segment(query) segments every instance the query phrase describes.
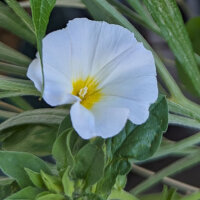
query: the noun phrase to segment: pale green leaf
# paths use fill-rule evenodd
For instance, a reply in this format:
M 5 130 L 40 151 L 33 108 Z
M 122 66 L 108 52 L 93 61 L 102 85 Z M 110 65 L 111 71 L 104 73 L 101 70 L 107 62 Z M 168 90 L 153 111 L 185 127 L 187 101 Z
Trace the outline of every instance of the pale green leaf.
M 0 131 L 4 130 L 5 129 L 10 128 L 14 126 L 28 124 L 43 124 L 47 125 L 60 124 L 61 122 L 68 113 L 68 110 L 62 109 L 37 109 L 30 111 L 26 111 L 11 118 L 0 124 Z

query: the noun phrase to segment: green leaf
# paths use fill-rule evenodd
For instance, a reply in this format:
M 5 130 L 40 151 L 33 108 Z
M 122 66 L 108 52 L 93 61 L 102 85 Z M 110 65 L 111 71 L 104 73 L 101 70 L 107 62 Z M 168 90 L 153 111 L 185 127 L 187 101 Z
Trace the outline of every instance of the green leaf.
M 35 44 L 35 35 L 25 26 L 23 21 L 14 13 L 12 9 L 11 9 L 7 6 L 1 2 L 0 3 L 0 27 L 1 27 L 9 31 L 33 44 Z
M 122 144 L 116 152 L 116 156 L 117 155 L 120 157 L 132 159 L 143 160 L 148 158 L 153 155 L 160 145 L 163 132 L 167 130 L 168 124 L 168 109 L 166 100 L 164 96 L 159 96 L 157 102 L 153 104 L 150 108 L 150 114 L 148 120 L 143 124 L 138 126 L 132 125 L 131 126 L 130 121 L 125 128 L 120 134 L 124 135 L 125 134 L 127 135 L 123 136 L 116 136 L 119 137 L 124 137 L 124 140 L 119 141 Z M 112 143 L 114 144 L 112 145 L 119 145 L 117 140 L 117 142 Z M 115 137 L 113 141 L 116 141 Z
M 51 125 L 55 124 L 56 125 L 60 124 L 61 122 L 68 113 L 68 110 L 62 109 L 54 109 L 46 108 L 48 109 L 43 108 L 45 109 L 37 109 L 30 111 L 26 111 L 11 118 L 0 124 L 0 131 L 2 131 L 8 128 L 10 128 L 18 125 L 33 124 L 38 124 Z
M 9 6 L 15 13 L 24 23 L 34 35 L 34 28 L 33 23 L 31 18 L 28 14 L 20 5 L 16 0 L 5 0 L 6 2 Z
M 42 196 L 38 198 L 35 199 L 37 200 L 65 200 L 65 197 L 63 195 L 57 194 L 48 194 L 43 196 Z
M 123 190 L 112 190 L 112 191 L 109 197 L 108 196 L 108 200 L 138 200 L 138 198 L 137 198 L 131 194 Z M 151 199 L 154 200 L 156 199 Z
M 70 179 L 69 174 L 69 168 L 67 168 L 64 173 L 63 177 L 62 178 L 62 182 L 64 189 L 65 196 L 66 195 L 70 197 L 72 197 L 72 195 L 75 189 L 74 186 L 74 181 Z
M 40 92 L 36 90 L 36 89 L 31 81 L 22 79 L 12 78 L 6 76 L 0 75 L 0 86 L 1 90 L 11 91 L 16 92 L 21 92 L 25 95 L 32 95 L 39 96 Z
M 23 125 L 21 126 L 16 126 L 10 129 L 7 129 L 2 132 L 2 135 L 8 135 L 8 137 L 3 139 L 5 140 L 2 143 L 2 149 L 5 150 L 11 151 L 28 152 L 34 154 L 38 156 L 46 156 L 51 154 L 52 147 L 56 137 L 57 127 L 58 126 L 47 126 L 35 125 L 37 126 L 31 125 Z
M 182 17 L 175 0 L 159 0 L 161 1 L 154 0 L 150 1 L 146 0 L 144 2 L 151 14 L 157 24 L 160 28 L 163 36 L 168 43 L 176 58 L 180 64 L 180 70 L 184 75 L 187 79 L 186 87 L 190 88 L 192 87 L 196 94 L 200 97 L 200 91 L 198 86 L 200 85 L 200 72 L 197 65 L 191 43 L 184 25 Z
M 121 159 L 114 159 L 116 160 L 112 160 L 106 167 L 104 171 L 104 174 L 102 178 L 97 184 L 96 189 L 96 193 L 103 196 L 103 198 L 107 198 L 116 182 L 116 180 L 117 176 L 122 175 L 126 175 L 131 169 L 131 164 L 129 161 Z
M 71 128 L 68 129 L 64 131 L 63 132 L 63 133 L 58 136 L 53 146 L 53 150 L 52 151 L 53 156 L 56 160 L 56 164 L 59 170 L 60 169 L 65 169 L 69 166 L 72 166 L 74 163 L 74 157 L 77 153 L 87 142 L 86 140 L 81 139 L 75 131 Z
M 85 180 L 87 186 L 93 185 L 95 183 L 103 176 L 104 164 L 104 154 L 102 148 L 94 144 L 89 143 L 82 147 L 82 148 L 75 157 L 75 162 L 73 170 L 73 172 L 72 172 L 76 178 Z
M 40 190 L 36 188 L 30 186 L 28 187 L 27 187 L 12 195 L 6 198 L 5 200 L 35 200 L 35 197 L 38 196 L 36 195 L 40 193 Z
M 199 55 L 200 55 L 200 36 L 199 38 L 200 32 L 200 17 L 196 17 L 192 18 L 187 22 L 185 26 L 186 26 L 186 29 L 189 35 L 190 39 L 191 40 L 194 51 Z
M 32 15 L 33 23 L 34 25 L 37 42 L 37 48 L 40 56 L 42 72 L 42 78 L 43 82 L 42 87 L 42 94 L 43 96 L 44 84 L 44 73 L 43 69 L 42 50 L 42 39 L 45 35 L 50 15 L 51 12 L 56 2 L 56 0 L 30 0 Z
M 60 125 L 58 130 L 57 135 L 58 136 L 62 133 L 64 132 L 62 131 L 68 130 L 66 129 L 72 128 L 72 124 L 70 116 L 70 114 L 68 114 L 63 120 Z
M 67 130 L 63 132 L 63 133 L 58 136 L 54 144 L 53 143 L 52 154 L 54 158 L 55 158 L 57 167 L 58 169 L 62 169 L 66 168 L 68 163 L 67 146 L 67 135 L 70 134 L 68 133 L 73 131 L 71 129 L 67 129 Z
M 26 67 L 30 64 L 31 60 L 31 59 L 21 53 L 10 47 L 1 42 L 0 43 L 0 60 L 3 61 L 13 64 L 21 66 Z
M 41 173 L 41 177 L 47 189 L 52 192 L 58 193 L 58 194 L 63 192 L 63 190 L 62 183 L 60 178 L 56 176 L 49 175 L 41 170 L 40 175 Z
M 38 188 L 45 189 L 45 186 L 40 173 L 32 171 L 31 169 L 25 168 L 25 170 L 31 181 L 34 185 L 35 186 Z
M 26 78 L 26 70 L 27 72 L 26 68 L 19 66 L 15 65 L 2 62 L 0 62 L 0 73 L 8 75 L 11 75 L 18 76 Z
M 32 185 L 32 184 L 27 174 L 24 169 L 24 168 L 28 168 L 36 172 L 40 172 L 41 169 L 50 174 L 51 173 L 49 169 L 45 163 L 40 159 L 32 154 L 19 152 L 0 151 L 0 158 L 1 156 L 0 163 L 0 167 L 4 173 L 11 177 L 15 179 L 22 188 L 28 186 Z
M 4 199 L 14 193 L 18 191 L 16 190 L 19 190 L 19 186 L 17 184 L 15 180 L 9 178 L 3 177 L 1 177 L 0 180 L 0 199 Z

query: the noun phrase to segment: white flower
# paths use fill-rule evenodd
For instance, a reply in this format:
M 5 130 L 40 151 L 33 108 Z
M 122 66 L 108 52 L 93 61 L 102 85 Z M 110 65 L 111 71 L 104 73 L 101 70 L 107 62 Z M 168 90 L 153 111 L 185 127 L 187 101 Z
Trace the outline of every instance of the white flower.
M 142 43 L 137 42 L 133 33 L 118 25 L 109 24 L 105 22 L 92 21 L 84 18 L 79 18 L 69 22 L 66 28 L 48 34 L 43 40 L 43 58 L 45 82 L 44 94 L 43 97 L 46 102 L 52 106 L 67 104 L 73 104 L 70 111 L 73 127 L 82 138 L 87 139 L 97 136 L 105 138 L 112 137 L 120 132 L 128 119 L 135 124 L 141 124 L 145 122 L 149 115 L 149 106 L 156 101 L 158 94 L 155 63 L 152 54 L 149 50 L 145 49 Z M 36 88 L 41 92 L 42 82 L 41 67 L 38 55 L 29 66 L 27 75 L 34 83 Z

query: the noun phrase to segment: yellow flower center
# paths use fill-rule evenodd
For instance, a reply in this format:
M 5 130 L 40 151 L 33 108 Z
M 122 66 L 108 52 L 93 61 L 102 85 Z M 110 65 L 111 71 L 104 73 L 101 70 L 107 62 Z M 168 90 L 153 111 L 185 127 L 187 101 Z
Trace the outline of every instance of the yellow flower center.
M 72 86 L 73 84 L 73 89 L 72 94 L 79 97 L 81 100 L 81 104 L 88 109 L 91 109 L 95 103 L 97 103 L 102 97 L 102 93 L 100 89 L 98 89 L 98 85 L 99 85 L 97 81 L 93 78 L 92 77 L 88 77 L 88 78 L 84 80 L 80 78 L 75 81 L 73 81 Z

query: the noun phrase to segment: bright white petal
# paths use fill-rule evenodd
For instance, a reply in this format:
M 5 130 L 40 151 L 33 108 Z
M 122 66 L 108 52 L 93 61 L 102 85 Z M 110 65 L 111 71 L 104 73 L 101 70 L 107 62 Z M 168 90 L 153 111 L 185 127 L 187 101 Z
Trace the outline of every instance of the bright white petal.
M 99 137 L 107 138 L 112 137 L 119 133 L 124 127 L 128 118 L 129 114 L 129 110 L 125 108 L 116 107 L 102 106 L 100 104 L 96 106 L 95 107 L 92 111 L 94 114 L 95 118 L 95 122 L 96 136 L 101 136 Z
M 67 32 L 67 28 L 65 28 L 60 30 L 52 32 L 46 36 L 45 37 L 42 42 L 43 44 L 43 63 L 48 65 L 47 66 L 47 67 L 51 66 L 50 67 L 55 69 L 58 73 L 63 74 L 63 76 L 70 81 L 71 77 L 71 68 L 70 64 L 71 58 L 71 48 L 69 38 Z
M 73 71 L 73 77 L 79 76 L 86 77 L 89 75 L 93 75 L 97 74 L 100 70 L 102 68 L 108 63 L 117 57 L 125 51 L 130 48 L 134 48 L 137 43 L 136 39 L 134 37 L 133 33 L 122 27 L 118 25 L 109 24 L 105 22 L 92 21 L 85 18 L 78 18 L 80 19 L 75 19 L 69 22 L 67 26 L 67 31 L 70 39 L 70 43 L 72 48 L 72 63 L 71 63 Z
M 129 110 L 128 119 L 129 119 L 135 124 L 139 124 L 137 125 L 144 123 L 148 118 L 149 114 L 149 110 L 150 104 L 145 103 L 122 97 L 116 96 L 105 96 L 99 103 L 94 106 L 94 108 L 100 104 L 100 108 L 101 106 L 102 108 L 107 106 L 115 108 L 124 108 Z
M 158 96 L 157 80 L 155 76 L 142 76 L 130 78 L 129 77 L 128 78 L 129 74 L 126 79 L 117 81 L 117 80 L 106 85 L 102 88 L 102 93 L 106 95 L 111 96 L 125 98 L 132 100 L 141 104 L 145 104 L 150 105 L 150 104 L 155 102 Z
M 41 70 L 40 59 L 37 58 L 33 60 L 29 66 L 27 73 L 27 77 L 33 81 L 36 88 L 40 91 L 42 90 L 42 75 Z
M 80 102 L 76 102 L 76 103 L 72 105 L 70 112 L 72 124 L 77 133 L 84 139 L 88 139 L 96 136 L 95 131 L 95 120 L 93 114 L 79 103 Z
M 46 63 L 44 63 L 44 67 L 45 83 L 43 98 L 49 105 L 54 106 L 72 103 L 76 101 L 76 99 L 73 95 L 69 94 L 69 90 L 70 92 L 72 87 L 67 78 L 61 73 L 54 68 L 50 66 Z M 40 91 L 42 90 L 42 74 L 41 70 L 40 59 L 36 57 L 29 66 L 28 70 L 27 75 L 34 83 L 37 89 Z

